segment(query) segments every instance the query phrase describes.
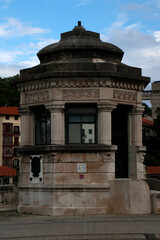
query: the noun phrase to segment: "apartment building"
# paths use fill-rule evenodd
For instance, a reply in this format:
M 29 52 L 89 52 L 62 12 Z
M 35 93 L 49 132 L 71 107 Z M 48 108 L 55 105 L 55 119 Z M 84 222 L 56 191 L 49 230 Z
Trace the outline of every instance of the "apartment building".
M 4 106 L 6 107 L 0 107 L 0 166 L 6 166 L 12 168 L 14 168 L 18 166 L 19 164 L 19 157 L 17 151 L 20 141 L 20 116 L 18 112 L 18 107 L 10 107 Z

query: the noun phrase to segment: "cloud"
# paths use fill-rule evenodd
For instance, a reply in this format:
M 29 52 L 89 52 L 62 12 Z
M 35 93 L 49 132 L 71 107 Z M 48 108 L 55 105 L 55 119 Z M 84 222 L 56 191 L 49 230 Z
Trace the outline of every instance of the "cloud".
M 38 41 L 36 42 L 29 42 L 29 44 L 23 44 L 19 46 L 15 46 L 14 48 L 18 50 L 12 50 L 12 51 L 0 49 L 0 77 L 7 77 L 15 75 L 19 73 L 19 70 L 26 68 L 29 68 L 37 65 L 38 63 L 39 65 L 39 60 L 37 56 L 36 55 L 39 50 L 48 45 L 54 43 L 58 41 L 59 40 L 51 39 L 41 38 L 36 40 Z M 26 59 L 28 60 L 23 60 Z
M 29 47 L 33 49 L 38 49 L 39 50 L 48 45 L 51 44 L 58 42 L 60 40 L 54 39 L 50 39 L 40 38 L 38 42 L 36 43 L 31 42 L 29 43 Z
M 2 3 L 1 8 L 1 9 L 5 10 L 5 9 L 9 8 L 9 4 L 15 0 L 0 0 L 0 3 Z
M 125 52 L 122 62 L 128 65 L 142 68 L 142 74 L 145 76 L 151 77 L 152 82 L 153 81 L 160 80 L 160 31 L 156 31 L 152 33 L 148 34 L 145 33 L 139 30 L 136 26 L 137 24 L 131 26 L 129 25 L 127 26 L 125 21 L 125 25 L 113 24 L 109 30 L 110 31 L 106 34 L 102 34 L 101 36 L 102 40 L 104 40 L 114 44 L 122 49 Z
M 78 0 L 80 1 L 76 4 L 77 8 L 79 6 L 84 6 L 88 5 L 93 1 L 95 0 Z
M 28 35 L 32 35 L 36 34 L 45 33 L 49 31 L 48 29 L 45 29 L 37 27 L 33 27 L 28 24 L 24 23 L 21 22 L 14 18 L 6 18 L 4 23 L 0 24 L 0 37 L 15 37 Z

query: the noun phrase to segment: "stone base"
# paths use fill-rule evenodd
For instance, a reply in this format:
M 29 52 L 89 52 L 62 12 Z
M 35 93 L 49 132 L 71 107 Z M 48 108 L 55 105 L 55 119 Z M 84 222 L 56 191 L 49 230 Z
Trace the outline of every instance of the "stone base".
M 152 212 L 155 214 L 160 214 L 160 191 L 151 191 L 151 195 L 152 207 Z
M 111 209 L 111 213 L 114 214 L 147 214 L 151 213 L 151 209 L 150 192 L 148 185 L 142 180 L 121 179 L 117 179 L 113 181 L 111 181 L 110 185 L 111 191 L 110 189 Z
M 74 207 L 56 207 L 38 206 L 26 206 L 20 205 L 17 210 L 18 210 L 19 213 L 35 214 L 40 215 L 60 216 L 66 215 L 64 216 L 75 216 L 92 215 L 104 215 L 109 214 L 108 209 L 107 207 L 97 207 L 99 208 L 93 207 L 78 207 L 80 208 Z

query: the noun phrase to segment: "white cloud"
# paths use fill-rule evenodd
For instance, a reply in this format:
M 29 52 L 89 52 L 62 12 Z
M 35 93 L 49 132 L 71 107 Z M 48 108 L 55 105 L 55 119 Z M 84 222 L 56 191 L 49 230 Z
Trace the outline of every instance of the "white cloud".
M 91 3 L 93 0 L 79 0 L 77 4 L 75 5 L 78 6 L 85 6 Z
M 105 34 L 101 35 L 102 39 L 114 44 L 119 47 L 124 51 L 124 56 L 122 62 L 128 65 L 142 68 L 142 74 L 145 76 L 151 77 L 152 82 L 153 81 L 160 80 L 160 31 L 157 31 L 152 34 L 147 34 L 136 29 L 136 24 L 131 26 L 126 26 L 113 24 L 106 36 Z
M 1 9 L 5 10 L 5 9 L 9 8 L 9 4 L 15 0 L 0 0 L 0 3 L 2 3 L 1 8 Z
M 3 63 L 13 62 L 16 58 L 18 55 L 22 55 L 24 53 L 20 51 L 3 51 L 5 50 L 1 51 L 0 49 L 0 62 Z
M 37 27 L 33 27 L 28 24 L 24 23 L 21 22 L 14 18 L 6 18 L 6 21 L 4 23 L 0 24 L 0 37 L 10 37 L 30 35 L 42 33 L 45 33 L 49 31 L 49 30 Z
M 38 49 L 39 50 L 48 45 L 51 44 L 58 42 L 60 40 L 53 39 L 49 39 L 41 38 L 40 37 L 39 42 L 35 43 L 31 42 L 29 43 L 29 47 L 34 49 Z

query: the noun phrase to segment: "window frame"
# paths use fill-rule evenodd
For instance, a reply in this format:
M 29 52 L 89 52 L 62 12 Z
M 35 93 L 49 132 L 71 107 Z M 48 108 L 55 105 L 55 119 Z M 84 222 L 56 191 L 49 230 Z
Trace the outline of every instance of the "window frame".
M 97 120 L 97 106 L 94 102 L 94 104 L 67 104 L 65 109 L 65 144 L 86 145 L 97 144 L 97 125 L 98 127 Z M 82 126 L 82 125 L 86 123 L 87 124 L 93 124 L 94 128 L 94 142 L 92 143 L 83 143 Z M 69 125 L 71 124 L 80 124 L 80 143 L 73 143 L 69 142 Z M 74 122 L 69 122 L 69 118 L 71 117 L 80 117 L 80 121 L 79 122 L 73 121 Z M 82 117 L 93 117 L 94 119 L 94 121 L 83 121 Z M 84 109 L 94 109 L 95 112 L 87 113 L 88 112 L 83 113 Z M 77 113 L 75 110 L 75 113 L 69 113 L 68 110 L 74 109 L 77 108 Z M 81 113 L 81 109 L 82 107 L 83 111 Z

